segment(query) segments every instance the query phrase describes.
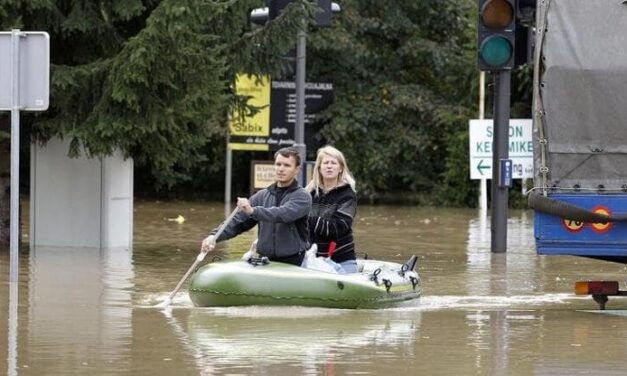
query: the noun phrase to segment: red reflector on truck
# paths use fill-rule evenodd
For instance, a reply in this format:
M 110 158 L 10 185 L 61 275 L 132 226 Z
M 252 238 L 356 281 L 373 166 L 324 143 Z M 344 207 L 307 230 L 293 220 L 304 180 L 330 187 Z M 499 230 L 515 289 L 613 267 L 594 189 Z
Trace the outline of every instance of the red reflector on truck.
M 619 286 L 617 281 L 578 281 L 575 285 L 575 291 L 577 295 L 619 295 Z

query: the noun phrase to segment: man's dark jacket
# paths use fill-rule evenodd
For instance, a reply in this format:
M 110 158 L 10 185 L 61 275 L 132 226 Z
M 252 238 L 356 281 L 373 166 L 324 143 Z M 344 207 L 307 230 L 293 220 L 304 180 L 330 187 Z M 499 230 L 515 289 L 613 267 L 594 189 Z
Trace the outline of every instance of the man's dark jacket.
M 217 240 L 222 241 L 232 238 L 252 228 L 257 224 L 259 225 L 257 251 L 261 255 L 273 258 L 289 257 L 307 250 L 310 246 L 307 226 L 309 213 L 311 208 L 311 196 L 305 189 L 299 186 L 297 180 L 285 190 L 278 203 L 279 189 L 275 183 L 265 189 L 259 191 L 250 197 L 249 201 L 254 210 L 252 216 L 240 211 L 230 222 Z M 216 233 L 218 229 L 213 229 L 212 234 Z

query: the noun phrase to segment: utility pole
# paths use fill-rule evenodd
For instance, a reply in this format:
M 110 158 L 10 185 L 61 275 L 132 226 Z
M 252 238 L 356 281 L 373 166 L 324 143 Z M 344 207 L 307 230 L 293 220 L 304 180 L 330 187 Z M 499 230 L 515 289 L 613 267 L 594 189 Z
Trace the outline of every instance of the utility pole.
M 508 199 L 509 189 L 512 184 L 512 162 L 509 158 L 509 131 L 511 70 L 514 66 L 515 58 L 516 0 L 479 0 L 478 31 L 477 46 L 478 56 L 477 63 L 481 71 L 491 71 L 494 79 L 494 119 L 491 198 L 491 253 L 505 253 L 507 248 L 507 233 Z
M 296 92 L 294 142 L 294 147 L 298 150 L 301 161 L 301 172 L 297 178 L 300 185 L 305 187 L 306 181 L 306 159 L 305 126 L 306 68 L 306 46 L 308 22 L 304 19 L 301 23 L 301 27 L 297 34 L 296 57 L 296 65 L 295 88 Z M 263 25 L 268 21 L 278 17 L 284 8 L 292 2 L 292 0 L 270 0 L 267 8 L 257 8 L 251 12 L 250 16 L 251 22 Z M 330 26 L 333 13 L 338 13 L 342 10 L 339 5 L 328 0 L 317 0 L 316 2 L 321 11 L 316 14 L 316 26 L 321 27 Z
M 491 251 L 494 253 L 504 253 L 507 249 L 508 196 L 512 178 L 512 164 L 509 158 L 509 128 L 510 106 L 510 93 L 511 71 L 507 70 L 498 72 L 493 75 L 495 84 L 493 154 L 492 163 L 493 167 L 492 172 L 491 198 L 492 203 L 491 224 Z
M 296 97 L 295 142 L 294 147 L 298 150 L 301 161 L 301 172 L 297 178 L 300 185 L 305 187 L 306 183 L 306 147 L 305 140 L 305 106 L 306 64 L 306 50 L 307 26 L 304 21 L 302 27 L 297 36 L 296 63 L 296 75 L 295 79 Z

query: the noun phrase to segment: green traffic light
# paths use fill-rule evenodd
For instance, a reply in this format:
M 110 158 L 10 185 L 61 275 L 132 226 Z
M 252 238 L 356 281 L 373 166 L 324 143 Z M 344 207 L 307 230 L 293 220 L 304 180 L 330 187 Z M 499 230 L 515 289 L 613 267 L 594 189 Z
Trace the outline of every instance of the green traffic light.
M 513 51 L 512 45 L 505 37 L 496 35 L 488 38 L 484 40 L 480 47 L 480 57 L 486 64 L 493 68 L 498 68 L 503 66 L 511 59 Z

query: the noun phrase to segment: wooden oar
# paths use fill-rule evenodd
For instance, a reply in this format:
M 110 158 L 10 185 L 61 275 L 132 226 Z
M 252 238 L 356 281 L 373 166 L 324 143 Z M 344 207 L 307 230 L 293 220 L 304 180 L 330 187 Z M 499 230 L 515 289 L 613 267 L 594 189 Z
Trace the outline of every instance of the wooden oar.
M 166 307 L 170 305 L 173 297 L 174 297 L 190 274 L 194 271 L 200 262 L 202 262 L 208 252 L 204 252 L 201 250 L 196 259 L 196 260 L 187 271 L 178 283 L 175 288 L 170 294 L 166 300 L 161 303 L 157 304 L 156 307 Z M 216 240 L 221 234 L 230 221 L 233 219 L 238 212 L 238 208 L 235 208 L 226 220 L 222 224 L 214 236 Z

